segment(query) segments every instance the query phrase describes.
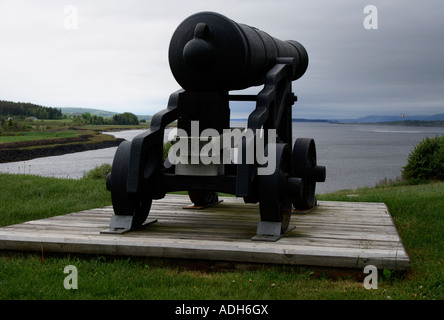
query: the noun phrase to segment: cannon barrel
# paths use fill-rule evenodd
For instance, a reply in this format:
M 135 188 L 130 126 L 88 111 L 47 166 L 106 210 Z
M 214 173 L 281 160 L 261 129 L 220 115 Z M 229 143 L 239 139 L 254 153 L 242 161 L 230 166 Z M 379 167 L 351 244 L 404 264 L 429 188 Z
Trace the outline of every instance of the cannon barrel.
M 185 90 L 194 91 L 222 91 L 239 90 L 263 84 L 267 73 L 276 63 L 276 58 L 294 58 L 296 67 L 292 81 L 300 78 L 306 71 L 308 64 L 308 56 L 304 47 L 296 41 L 291 40 L 285 41 L 279 40 L 258 29 L 242 24 L 237 23 L 220 14 L 212 12 L 202 12 L 193 15 L 184 20 L 177 28 L 172 37 L 169 48 L 169 61 L 171 70 L 176 80 Z

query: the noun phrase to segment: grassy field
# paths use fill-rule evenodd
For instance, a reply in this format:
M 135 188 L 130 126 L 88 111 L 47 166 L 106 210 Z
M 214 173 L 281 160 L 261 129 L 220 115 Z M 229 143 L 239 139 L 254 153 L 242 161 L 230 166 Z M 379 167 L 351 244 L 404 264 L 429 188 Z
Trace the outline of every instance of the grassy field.
M 149 122 L 138 125 L 85 125 L 77 126 L 73 124 L 72 120 L 68 119 L 63 120 L 41 120 L 30 126 L 27 131 L 7 132 L 9 133 L 0 135 L 0 144 L 29 141 L 47 140 L 47 146 L 53 146 L 50 140 L 54 140 L 54 144 L 58 144 L 57 139 L 64 138 L 74 138 L 87 135 L 90 136 L 88 143 L 93 143 L 114 139 L 109 135 L 102 135 L 101 132 L 109 131 L 139 129 L 147 129 L 150 124 Z
M 8 143 L 15 142 L 30 141 L 50 139 L 61 138 L 69 138 L 76 137 L 81 134 L 77 131 L 69 130 L 64 131 L 43 131 L 45 132 L 37 131 L 31 131 L 19 132 L 13 135 L 5 136 L 0 136 L 0 143 Z
M 363 285 L 363 273 L 342 271 L 338 277 L 335 270 L 320 270 L 306 267 L 260 266 L 254 270 L 236 270 L 229 267 L 223 270 L 211 267 L 197 268 L 181 263 L 143 258 L 112 257 L 95 255 L 43 255 L 39 252 L 31 253 L 0 251 L 0 299 L 127 299 L 192 300 L 196 299 L 271 300 L 317 299 L 328 300 L 385 300 L 389 299 L 444 300 L 444 183 L 437 182 L 413 186 L 401 185 L 343 191 L 320 196 L 320 200 L 362 201 L 383 202 L 387 204 L 411 260 L 411 270 L 403 273 L 386 270 L 379 271 L 378 290 L 366 290 Z M 103 206 L 110 204 L 110 196 L 105 187 L 104 181 L 91 179 L 71 180 L 0 174 L 0 225 L 2 226 Z M 78 290 L 66 290 L 62 284 L 67 275 L 63 272 L 66 265 L 75 265 L 78 270 Z

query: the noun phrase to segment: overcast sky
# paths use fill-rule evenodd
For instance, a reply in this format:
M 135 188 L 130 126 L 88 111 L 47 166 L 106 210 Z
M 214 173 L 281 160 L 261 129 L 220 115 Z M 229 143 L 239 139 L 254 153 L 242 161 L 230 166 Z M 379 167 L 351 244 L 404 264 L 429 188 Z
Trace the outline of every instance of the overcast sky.
M 293 108 L 293 117 L 316 118 L 353 118 L 372 114 L 395 115 L 403 113 L 407 115 L 444 113 L 444 0 L 369 0 L 365 1 L 357 0 L 275 0 L 171 1 L 131 0 L 81 1 L 39 0 L 0 0 L 0 100 L 29 102 L 52 107 L 81 107 L 139 114 L 153 114 L 165 108 L 170 94 L 180 88 L 171 74 L 167 58 L 169 42 L 176 27 L 189 15 L 202 11 L 216 11 L 238 22 L 256 27 L 279 39 L 300 41 L 308 51 L 310 61 L 308 69 L 304 76 L 292 84 L 299 100 Z M 364 13 L 365 5 L 375 5 L 378 17 L 378 29 L 365 29 L 363 21 L 371 13 Z M 245 117 L 253 108 L 244 107 L 232 109 L 232 117 Z M 77 25 L 73 19 L 76 13 Z

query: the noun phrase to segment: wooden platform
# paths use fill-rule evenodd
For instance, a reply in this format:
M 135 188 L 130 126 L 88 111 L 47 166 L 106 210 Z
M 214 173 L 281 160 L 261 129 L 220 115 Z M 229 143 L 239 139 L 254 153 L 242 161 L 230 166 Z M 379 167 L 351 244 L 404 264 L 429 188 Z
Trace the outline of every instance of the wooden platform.
M 258 205 L 245 204 L 242 199 L 230 198 L 222 198 L 223 202 L 214 207 L 201 210 L 182 209 L 191 204 L 187 196 L 169 195 L 165 198 L 153 202 L 149 218 L 155 218 L 159 221 L 140 230 L 119 235 L 101 234 L 108 227 L 113 211 L 111 207 L 89 210 L 0 228 L 0 249 L 15 250 L 101 254 L 206 260 L 231 261 L 249 263 L 302 265 L 311 266 L 359 268 L 369 265 L 394 270 L 408 269 L 409 259 L 386 205 L 381 203 L 333 202 L 320 201 L 319 206 L 307 213 L 296 213 L 292 215 L 291 225 L 297 227 L 276 242 L 259 242 L 250 240 L 256 233 L 257 224 L 260 220 Z

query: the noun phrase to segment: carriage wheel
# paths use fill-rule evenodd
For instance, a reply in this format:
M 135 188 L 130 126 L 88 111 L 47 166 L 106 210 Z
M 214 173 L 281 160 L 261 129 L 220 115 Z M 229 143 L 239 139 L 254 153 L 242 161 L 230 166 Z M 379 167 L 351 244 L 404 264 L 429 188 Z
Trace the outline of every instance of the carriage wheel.
M 259 204 L 261 221 L 272 222 L 281 222 L 281 234 L 285 233 L 289 225 L 291 214 L 291 198 L 287 191 L 287 182 L 291 172 L 291 154 L 290 149 L 287 144 L 281 143 L 276 143 L 276 167 L 274 171 L 271 175 L 264 175 L 260 176 L 259 185 Z M 265 151 L 268 155 L 269 146 L 268 144 Z
M 114 158 L 111 173 L 107 179 L 107 186 L 110 190 L 114 212 L 116 216 L 131 216 L 132 220 L 130 229 L 134 229 L 140 227 L 146 220 L 150 210 L 152 199 L 141 197 L 137 195 L 128 193 L 127 190 L 127 181 L 129 164 L 131 147 L 131 142 L 125 141 L 119 145 Z
M 316 149 L 314 140 L 309 138 L 298 138 L 295 142 L 293 149 L 292 159 L 293 163 L 293 176 L 296 177 L 301 178 L 303 182 L 302 196 L 293 198 L 293 204 L 296 209 L 305 210 L 313 208 L 316 204 L 315 190 L 316 188 L 316 182 L 325 182 L 326 171 L 324 166 L 317 166 Z

